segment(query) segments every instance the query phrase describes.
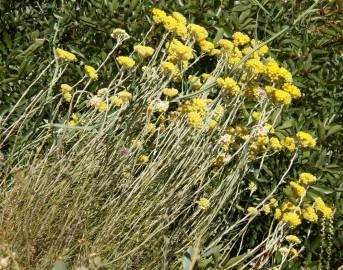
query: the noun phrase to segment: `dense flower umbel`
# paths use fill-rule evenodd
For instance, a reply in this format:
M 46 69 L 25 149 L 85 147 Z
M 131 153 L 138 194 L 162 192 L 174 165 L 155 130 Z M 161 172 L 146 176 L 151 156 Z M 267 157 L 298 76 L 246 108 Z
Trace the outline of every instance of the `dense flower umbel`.
M 86 74 L 93 80 L 95 81 L 98 80 L 98 75 L 96 71 L 93 67 L 89 65 L 86 65 L 84 66 Z
M 309 185 L 315 182 L 316 180 L 316 176 L 315 176 L 310 173 L 301 173 L 300 175 L 299 182 L 305 185 Z
M 70 62 L 74 62 L 78 60 L 77 59 L 75 55 L 69 52 L 59 48 L 57 48 L 56 51 L 57 56 L 60 58 Z
M 124 56 L 118 56 L 116 59 L 120 65 L 124 67 L 126 69 L 131 69 L 135 64 L 135 60 L 130 57 Z
M 312 137 L 312 135 L 308 133 L 301 131 L 296 134 L 296 135 L 298 139 L 299 139 L 302 146 L 302 147 L 307 148 L 314 148 L 316 145 L 316 139 Z
M 173 39 L 171 42 L 166 44 L 167 50 L 169 55 L 168 56 L 169 59 L 176 61 L 186 61 L 190 60 L 194 58 L 192 48 L 183 44 L 183 43 L 176 39 Z
M 291 243 L 300 244 L 301 242 L 301 240 L 295 235 L 288 235 L 287 237 L 286 235 L 286 240 L 290 242 Z
M 326 219 L 331 219 L 333 216 L 333 210 L 325 204 L 321 197 L 317 197 L 315 200 L 315 206 L 317 210 L 321 212 Z
M 314 208 L 310 206 L 305 206 L 302 212 L 302 215 L 304 219 L 314 223 L 318 221 L 318 215 L 316 213 Z
M 201 210 L 205 210 L 205 211 L 209 208 L 210 204 L 209 200 L 206 198 L 199 198 L 201 199 L 197 202 L 199 207 Z
M 134 45 L 134 51 L 142 58 L 146 58 L 152 56 L 154 52 L 154 49 L 152 47 L 140 45 L 136 45 L 135 47 Z
M 217 84 L 222 88 L 226 91 L 225 92 L 233 96 L 235 96 L 239 94 L 240 90 L 240 88 L 237 83 L 233 78 L 227 77 L 225 78 L 218 78 L 217 80 Z
M 72 87 L 70 85 L 66 84 L 61 84 L 60 89 L 61 92 L 63 97 L 66 102 L 70 102 L 72 97 L 71 91 L 72 93 Z
M 292 181 L 291 183 L 290 181 L 290 185 L 294 194 L 298 197 L 303 197 L 306 193 L 306 189 L 302 186 L 297 183 Z
M 200 42 L 204 40 L 208 37 L 208 33 L 206 29 L 203 27 L 196 24 L 189 24 L 187 28 L 191 36 L 195 38 L 198 42 Z
M 164 88 L 162 91 L 162 92 L 165 96 L 172 97 L 176 96 L 178 94 L 178 90 L 174 88 Z
M 298 214 L 294 212 L 287 212 L 282 215 L 282 220 L 287 223 L 292 227 L 295 227 L 301 224 L 301 220 Z

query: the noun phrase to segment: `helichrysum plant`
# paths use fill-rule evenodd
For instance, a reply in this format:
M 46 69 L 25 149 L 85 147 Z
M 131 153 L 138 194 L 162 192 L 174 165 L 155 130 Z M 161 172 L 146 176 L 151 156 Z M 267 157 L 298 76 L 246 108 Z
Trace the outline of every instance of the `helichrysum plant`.
M 296 180 L 288 176 L 297 156 L 303 152 L 316 148 L 317 141 L 310 131 L 300 131 L 293 136 L 281 137 L 275 131 L 275 124 L 282 111 L 303 95 L 293 81 L 292 74 L 275 59 L 270 56 L 267 45 L 240 32 L 214 42 L 213 38 L 204 27 L 188 22 L 180 12 L 167 13 L 153 8 L 151 29 L 142 41 L 134 45 L 130 54 L 120 55 L 117 51 L 130 36 L 123 29 L 114 29 L 110 36 L 117 42 L 104 61 L 96 65 L 82 64 L 80 69 L 83 73 L 79 81 L 71 81 L 66 72 L 74 65 L 81 65 L 74 53 L 58 48 L 54 50 L 54 58 L 40 76 L 50 77 L 50 84 L 35 96 L 15 122 L 7 123 L 8 115 L 15 113 L 20 106 L 20 102 L 1 120 L 6 129 L 1 138 L 2 144 L 21 132 L 28 122 L 43 114 L 44 108 L 50 108 L 47 120 L 38 126 L 32 141 L 15 140 L 4 166 L 1 215 L 2 241 L 7 242 L 27 268 L 48 269 L 59 255 L 74 266 L 95 264 L 96 258 L 111 269 L 180 269 L 182 257 L 189 247 L 197 247 L 198 255 L 195 263 L 215 249 L 218 256 L 211 263 L 215 269 L 260 268 L 281 269 L 286 262 L 297 258 L 301 252 L 306 252 L 302 246 L 305 237 L 297 235 L 301 227 L 317 226 L 319 219 L 332 220 L 335 211 L 320 197 L 310 199 L 306 192 L 316 181 L 316 176 L 309 172 L 299 171 Z M 266 197 L 253 200 L 236 210 L 246 189 L 251 196 L 260 188 L 256 183 L 247 179 L 247 174 L 253 170 L 260 172 L 265 162 L 285 156 L 289 166 Z M 268 224 L 269 230 L 259 237 L 259 243 L 251 247 L 242 244 L 257 220 L 263 218 Z M 227 223 L 224 229 L 219 230 L 218 218 L 223 209 L 228 209 Z M 150 42 L 150 32 L 157 30 L 162 33 L 158 44 Z M 104 67 L 116 63 L 119 71 L 109 76 L 104 71 Z M 290 198 L 283 195 L 282 188 L 289 189 Z

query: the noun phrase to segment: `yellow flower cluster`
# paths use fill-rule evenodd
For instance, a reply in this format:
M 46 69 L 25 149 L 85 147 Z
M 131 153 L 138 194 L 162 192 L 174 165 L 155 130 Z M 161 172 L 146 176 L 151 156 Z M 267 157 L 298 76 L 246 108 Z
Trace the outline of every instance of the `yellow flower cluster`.
M 74 62 L 78 60 L 77 59 L 75 55 L 69 52 L 59 48 L 57 48 L 56 51 L 57 56 L 60 58 L 70 62 Z
M 154 52 L 154 49 L 152 47 L 140 45 L 136 45 L 135 47 L 134 45 L 134 50 L 140 57 L 144 59 L 145 58 L 152 56 Z
M 138 160 L 139 162 L 139 163 L 143 164 L 148 162 L 149 161 L 149 157 L 146 155 L 141 155 Z
M 193 127 L 199 129 L 201 129 L 203 125 L 203 119 L 200 113 L 198 112 L 192 111 L 187 114 L 189 124 Z
M 266 66 L 266 73 L 271 81 L 274 81 L 278 79 L 279 75 L 279 66 L 276 60 L 270 57 L 267 59 Z
M 290 94 L 293 99 L 297 99 L 297 98 L 301 97 L 301 92 L 298 87 L 297 87 L 294 85 L 290 83 L 286 83 L 282 86 L 282 90 Z
M 301 131 L 296 134 L 296 135 L 300 142 L 302 146 L 302 147 L 307 148 L 314 148 L 316 145 L 316 139 L 315 139 L 308 133 Z
M 321 212 L 326 219 L 332 219 L 333 215 L 333 210 L 325 204 L 321 197 L 317 197 L 315 200 L 315 206 L 317 210 Z
M 246 68 L 247 68 L 251 70 L 253 74 L 261 74 L 265 72 L 266 68 L 264 64 L 258 59 L 248 59 L 245 64 Z
M 174 78 L 178 76 L 180 72 L 178 68 L 172 63 L 167 61 L 163 61 L 161 64 L 162 71 L 167 75 L 172 75 Z
M 282 145 L 281 143 L 277 137 L 274 137 L 270 138 L 270 144 L 272 149 L 276 151 L 278 151 L 282 150 Z
M 279 69 L 279 77 L 283 78 L 285 82 L 290 83 L 293 81 L 292 75 L 286 68 L 282 67 L 280 68 Z
M 286 223 L 292 227 L 295 227 L 301 224 L 301 220 L 298 214 L 294 212 L 287 212 L 282 215 L 282 221 L 286 222 Z
M 318 220 L 318 215 L 316 213 L 314 208 L 310 206 L 306 205 L 308 206 L 305 206 L 302 212 L 302 215 L 304 219 L 309 221 L 313 223 L 317 222 Z
M 125 30 L 124 30 L 120 28 L 116 28 L 112 31 L 111 36 L 113 38 L 121 39 L 120 38 L 126 39 L 130 37 Z
M 291 104 L 292 100 L 292 99 L 291 95 L 287 92 L 279 89 L 276 89 L 273 93 L 273 98 L 275 102 L 280 103 L 287 105 Z
M 203 40 L 199 42 L 199 45 L 201 49 L 201 52 L 206 53 L 212 53 L 214 49 L 214 44 L 212 42 L 205 40 Z
M 124 56 L 118 56 L 116 59 L 120 65 L 124 67 L 126 69 L 131 69 L 135 64 L 135 60 L 130 57 Z
M 155 8 L 152 10 L 153 18 L 153 19 L 156 24 L 160 24 L 162 23 L 166 30 L 169 31 L 175 32 L 177 36 L 184 40 L 187 38 L 187 34 L 186 19 L 181 13 L 177 12 L 172 12 L 172 16 L 168 16 L 165 12 L 159 9 Z
M 301 197 L 305 196 L 306 192 L 306 189 L 304 187 L 293 181 L 291 181 L 290 184 L 291 187 L 293 192 L 297 197 Z
M 93 67 L 89 65 L 86 65 L 84 66 L 86 74 L 93 80 L 95 81 L 98 80 L 98 75 L 96 71 Z
M 217 43 L 221 48 L 223 52 L 231 52 L 234 48 L 234 44 L 230 41 L 226 39 L 220 39 Z
M 259 214 L 259 212 L 257 208 L 253 207 L 248 207 L 247 210 L 248 213 L 254 216 Z
M 206 198 L 200 198 L 198 202 L 197 202 L 200 209 L 205 211 L 209 208 L 210 204 L 209 200 Z
M 115 95 L 110 97 L 110 101 L 112 105 L 116 107 L 120 107 L 124 104 L 128 103 L 132 98 L 132 94 L 129 92 L 125 90 L 119 92 Z
M 310 173 L 301 173 L 299 178 L 299 182 L 305 185 L 309 185 L 315 182 L 316 180 L 316 176 L 315 176 Z
M 245 34 L 244 34 L 240 32 L 235 32 L 232 37 L 233 39 L 233 41 L 236 46 L 240 45 L 244 45 L 248 43 L 249 43 L 250 39 L 250 37 Z
M 290 137 L 285 137 L 282 141 L 281 139 L 281 143 L 284 148 L 291 152 L 294 152 L 296 148 L 296 145 L 294 139 Z
M 183 113 L 187 113 L 187 116 L 189 124 L 193 127 L 199 129 L 203 127 L 203 117 L 205 117 L 208 111 L 208 104 L 209 100 L 199 98 L 195 98 L 190 101 L 187 101 L 179 106 L 178 111 Z
M 162 92 L 165 96 L 172 97 L 176 96 L 178 94 L 178 90 L 174 88 L 164 88 L 162 91 Z
M 94 108 L 100 112 L 105 112 L 107 109 L 107 104 L 102 98 L 97 96 L 93 96 L 90 100 L 90 105 Z
M 61 92 L 63 97 L 66 102 L 70 102 L 72 97 L 71 93 L 72 89 L 72 87 L 70 85 L 66 84 L 61 84 L 60 89 Z
M 200 89 L 202 86 L 203 85 L 200 78 L 196 76 L 192 75 L 190 75 L 188 76 L 188 80 L 190 83 L 192 88 L 196 90 Z
M 166 46 L 168 50 L 168 60 L 175 61 L 187 61 L 194 58 L 192 48 L 183 44 L 183 43 L 176 39 L 173 39 L 171 42 L 166 44 Z
M 289 235 L 285 237 L 286 240 L 291 243 L 300 244 L 301 242 L 301 240 L 295 235 Z
M 217 81 L 218 86 L 219 86 L 224 89 L 227 93 L 233 96 L 237 96 L 240 92 L 240 88 L 236 81 L 232 78 L 228 77 L 224 78 L 218 78 Z
M 204 40 L 208 37 L 208 33 L 206 29 L 203 27 L 196 24 L 189 24 L 187 27 L 187 29 L 191 36 L 195 38 L 198 42 L 200 42 Z

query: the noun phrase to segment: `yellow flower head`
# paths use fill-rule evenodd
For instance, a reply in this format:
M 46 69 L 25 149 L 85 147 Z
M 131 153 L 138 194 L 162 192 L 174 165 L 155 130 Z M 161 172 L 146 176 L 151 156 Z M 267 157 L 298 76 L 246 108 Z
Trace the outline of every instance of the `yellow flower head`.
M 192 75 L 190 75 L 189 74 L 188 79 L 191 84 L 192 88 L 197 90 L 201 88 L 202 86 L 202 85 L 201 81 L 199 77 Z
M 206 198 L 199 198 L 201 199 L 197 202 L 200 209 L 205 211 L 209 208 L 210 204 L 209 200 Z
M 316 145 L 316 139 L 314 138 L 308 133 L 301 131 L 296 134 L 296 135 L 300 142 L 302 146 L 302 147 L 307 148 L 314 148 Z
M 269 205 L 272 207 L 277 207 L 278 206 L 278 202 L 275 198 L 271 198 L 269 202 Z
M 189 24 L 188 27 L 187 27 L 190 34 L 192 36 L 199 42 L 204 40 L 208 37 L 208 33 L 206 29 L 203 27 L 196 24 Z
M 131 69 L 135 64 L 135 60 L 130 57 L 124 56 L 118 56 L 116 59 L 120 65 L 124 67 L 126 69 Z
M 232 78 L 228 77 L 224 78 L 218 78 L 217 80 L 217 84 L 222 88 L 229 94 L 233 96 L 237 96 L 240 92 L 240 88 L 236 81 Z
M 72 91 L 72 87 L 70 85 L 66 84 L 61 84 L 60 89 L 60 90 L 63 94 L 68 93 L 70 93 Z
M 274 217 L 276 220 L 280 220 L 282 216 L 282 214 L 281 209 L 277 208 L 276 208 L 274 213 Z
M 321 212 L 326 219 L 332 219 L 333 215 L 333 210 L 325 204 L 321 197 L 317 197 L 315 200 L 315 206 L 317 210 Z
M 173 60 L 182 61 L 187 61 L 194 58 L 192 48 L 183 44 L 183 43 L 176 39 L 173 39 L 171 42 L 166 44 L 166 46 L 168 49 L 169 58 Z
M 178 94 L 178 90 L 174 88 L 164 88 L 162 91 L 162 92 L 165 96 L 172 97 L 176 96 Z
M 124 103 L 128 103 L 132 98 L 132 94 L 129 92 L 125 90 L 118 92 L 117 95 Z
M 220 39 L 217 44 L 219 45 L 224 52 L 231 52 L 234 48 L 234 44 L 230 41 L 226 39 Z
M 184 25 L 186 25 L 187 21 L 187 19 L 180 13 L 175 11 L 175 12 L 172 13 L 172 16 L 180 23 Z
M 196 112 L 189 112 L 187 116 L 188 116 L 188 121 L 191 126 L 197 129 L 201 129 L 203 125 L 203 120 L 200 113 Z
M 233 39 L 233 41 L 236 46 L 240 45 L 244 45 L 248 43 L 249 43 L 250 39 L 250 37 L 245 34 L 244 34 L 240 32 L 235 32 L 232 37 Z
M 253 74 L 257 75 L 265 72 L 265 67 L 263 63 L 260 60 L 256 59 L 250 59 L 246 61 L 245 66 L 249 69 L 250 69 Z
M 111 34 L 111 37 L 114 38 L 120 39 L 121 38 L 126 39 L 130 37 L 128 33 L 124 30 L 119 28 L 117 28 L 113 30 Z
M 280 67 L 278 71 L 279 73 L 279 77 L 285 79 L 283 80 L 287 83 L 291 83 L 293 81 L 292 76 L 292 74 L 285 68 L 281 67 L 281 69 Z
M 306 192 L 306 189 L 302 186 L 295 182 L 291 181 L 290 184 L 291 187 L 293 192 L 297 197 L 301 197 L 305 196 Z
M 84 66 L 86 74 L 93 80 L 95 81 L 98 80 L 98 75 L 96 71 L 92 66 L 86 65 Z
M 134 51 L 142 58 L 146 58 L 152 56 L 154 52 L 154 49 L 152 47 L 140 45 L 136 45 L 135 47 L 134 45 Z
M 302 215 L 304 219 L 314 223 L 318 221 L 318 215 L 316 213 L 314 208 L 310 206 L 305 206 L 302 212 Z
M 116 107 L 121 107 L 123 104 L 124 103 L 122 99 L 117 96 L 112 96 L 109 98 L 112 105 Z
M 288 224 L 292 227 L 295 227 L 301 224 L 301 220 L 299 216 L 297 216 L 299 215 L 293 212 L 287 212 L 283 214 L 282 219 L 282 220 Z
M 166 75 L 170 75 L 177 76 L 179 74 L 179 70 L 178 69 L 173 63 L 165 61 L 164 60 L 161 64 L 161 67 L 164 73 L 168 74 Z
M 163 22 L 167 16 L 165 12 L 164 11 L 157 8 L 154 8 L 152 9 L 153 19 L 156 24 L 159 24 Z
M 214 44 L 212 42 L 205 40 L 203 40 L 199 42 L 200 48 L 201 48 L 201 52 L 206 53 L 211 53 L 214 48 Z
M 295 142 L 293 138 L 289 137 L 285 137 L 281 142 L 282 146 L 286 149 L 291 152 L 294 152 L 296 148 Z
M 270 144 L 271 148 L 275 151 L 279 151 L 282 150 L 282 145 L 278 138 L 277 137 L 274 137 L 270 138 Z
M 275 102 L 280 103 L 287 105 L 291 104 L 292 100 L 292 99 L 291 95 L 287 92 L 279 89 L 276 89 L 273 93 L 273 98 Z
M 316 180 L 316 176 L 315 176 L 310 173 L 301 173 L 299 178 L 299 182 L 305 185 L 309 185 L 315 182 Z
M 72 98 L 72 96 L 70 92 L 65 92 L 64 94 L 63 92 L 63 97 L 66 102 L 70 102 Z
M 292 98 L 296 99 L 300 97 L 301 97 L 301 93 L 299 89 L 299 88 L 294 85 L 290 83 L 285 83 L 282 88 L 282 90 L 288 92 L 292 97 Z
M 156 125 L 152 123 L 149 123 L 147 126 L 147 132 L 152 134 L 156 132 Z
M 279 75 L 279 66 L 276 60 L 270 57 L 267 59 L 266 66 L 266 73 L 271 81 L 274 81 L 278 79 Z
M 254 207 L 248 207 L 247 212 L 252 215 L 258 215 L 259 213 L 258 209 Z
M 269 214 L 271 211 L 270 205 L 267 204 L 263 206 L 262 210 L 265 214 Z
M 74 62 L 78 60 L 77 59 L 75 55 L 69 52 L 59 48 L 57 48 L 56 51 L 57 56 L 60 58 L 70 62 Z
M 149 157 L 146 155 L 141 155 L 139 158 L 139 162 L 143 164 L 148 162 L 149 161 Z
M 301 242 L 301 240 L 295 235 L 288 235 L 287 237 L 286 235 L 286 240 L 291 243 L 298 244 L 302 243 Z

